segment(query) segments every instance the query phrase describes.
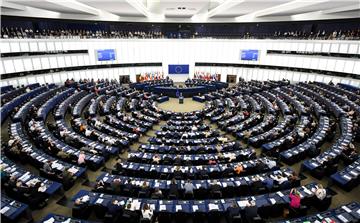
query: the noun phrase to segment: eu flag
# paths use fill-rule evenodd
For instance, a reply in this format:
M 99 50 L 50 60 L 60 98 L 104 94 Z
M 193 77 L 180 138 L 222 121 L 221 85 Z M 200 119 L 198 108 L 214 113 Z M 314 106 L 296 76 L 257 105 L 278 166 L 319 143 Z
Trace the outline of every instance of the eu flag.
M 171 74 L 189 74 L 189 65 L 187 64 L 183 65 L 185 64 L 179 64 L 173 65 L 175 64 L 169 64 L 168 67 L 168 73 Z

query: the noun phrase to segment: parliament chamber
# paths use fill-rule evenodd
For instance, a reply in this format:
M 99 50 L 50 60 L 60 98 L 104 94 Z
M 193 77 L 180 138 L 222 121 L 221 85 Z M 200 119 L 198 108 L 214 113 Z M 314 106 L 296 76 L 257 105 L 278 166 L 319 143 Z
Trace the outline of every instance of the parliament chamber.
M 354 223 L 360 221 L 360 18 L 358 1 L 302 1 L 290 0 L 268 1 L 221 1 L 205 0 L 193 1 L 87 0 L 52 1 L 42 0 L 28 1 L 4 0 L 1 4 L 1 61 L 0 65 L 1 117 L 1 222 L 67 223 L 71 222 L 178 223 L 248 223 L 267 222 Z

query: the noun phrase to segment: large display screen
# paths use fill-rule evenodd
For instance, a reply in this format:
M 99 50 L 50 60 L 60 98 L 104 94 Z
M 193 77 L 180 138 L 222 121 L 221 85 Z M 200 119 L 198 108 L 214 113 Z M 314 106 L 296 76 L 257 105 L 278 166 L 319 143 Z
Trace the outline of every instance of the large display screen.
M 258 56 L 259 52 L 258 50 L 241 50 L 241 60 L 247 60 L 256 61 L 258 60 Z
M 100 61 L 105 61 L 116 60 L 116 53 L 114 49 L 105 49 L 103 50 L 96 50 L 97 56 L 97 60 Z
M 178 64 L 174 65 L 170 64 L 168 66 L 168 73 L 171 74 L 189 74 L 189 65 L 187 64 L 181 64 L 183 65 Z

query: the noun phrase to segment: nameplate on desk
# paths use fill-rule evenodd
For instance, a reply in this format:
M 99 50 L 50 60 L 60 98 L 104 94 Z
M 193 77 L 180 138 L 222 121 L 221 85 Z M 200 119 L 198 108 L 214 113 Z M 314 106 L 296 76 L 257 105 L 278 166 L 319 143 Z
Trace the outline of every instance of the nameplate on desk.
M 215 204 L 209 204 L 209 210 L 219 210 L 219 206 Z
M 141 205 L 141 202 L 139 200 L 135 199 L 133 201 L 133 205 L 136 210 L 139 210 Z
M 240 207 L 246 207 L 248 203 L 248 201 L 239 201 L 237 202 Z
M 346 212 L 351 213 L 352 211 L 346 206 L 342 206 L 342 207 Z M 359 210 L 360 210 L 360 209 L 359 208 Z
M 160 211 L 166 211 L 166 205 L 160 205 L 159 210 Z
M 315 215 L 318 217 L 316 218 L 323 219 L 323 216 L 320 214 Z
M 350 171 L 350 175 L 351 174 L 356 177 L 358 176 L 358 173 L 354 172 L 355 171 Z
M 268 199 L 270 200 L 271 204 L 275 204 L 276 202 L 277 201 L 273 198 Z
M 310 195 L 312 194 L 312 192 L 306 188 L 304 186 L 304 192 Z M 300 193 L 300 195 L 301 195 L 301 194 Z
M 181 211 L 182 210 L 182 206 L 180 205 L 176 205 L 176 212 Z
M 337 216 L 341 221 L 347 223 L 345 222 L 349 222 L 348 218 L 347 220 L 343 215 L 337 215 Z
M 7 206 L 3 208 L 0 210 L 1 215 L 2 214 L 4 214 L 11 208 Z
M 98 200 L 97 198 L 96 204 L 102 204 L 102 203 L 104 200 L 100 198 Z

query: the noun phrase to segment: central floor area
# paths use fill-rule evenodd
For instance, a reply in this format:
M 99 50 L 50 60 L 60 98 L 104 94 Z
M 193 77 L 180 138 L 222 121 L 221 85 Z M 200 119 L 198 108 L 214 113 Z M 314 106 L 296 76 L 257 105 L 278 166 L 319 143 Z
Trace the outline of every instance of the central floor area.
M 169 101 L 163 102 L 164 103 L 159 103 L 158 106 L 159 108 L 164 110 L 176 112 L 190 112 L 203 109 L 205 107 L 205 103 L 203 103 L 197 102 L 192 100 L 192 98 L 184 98 L 184 102 L 183 104 L 179 104 L 179 99 L 177 98 L 169 98 Z

